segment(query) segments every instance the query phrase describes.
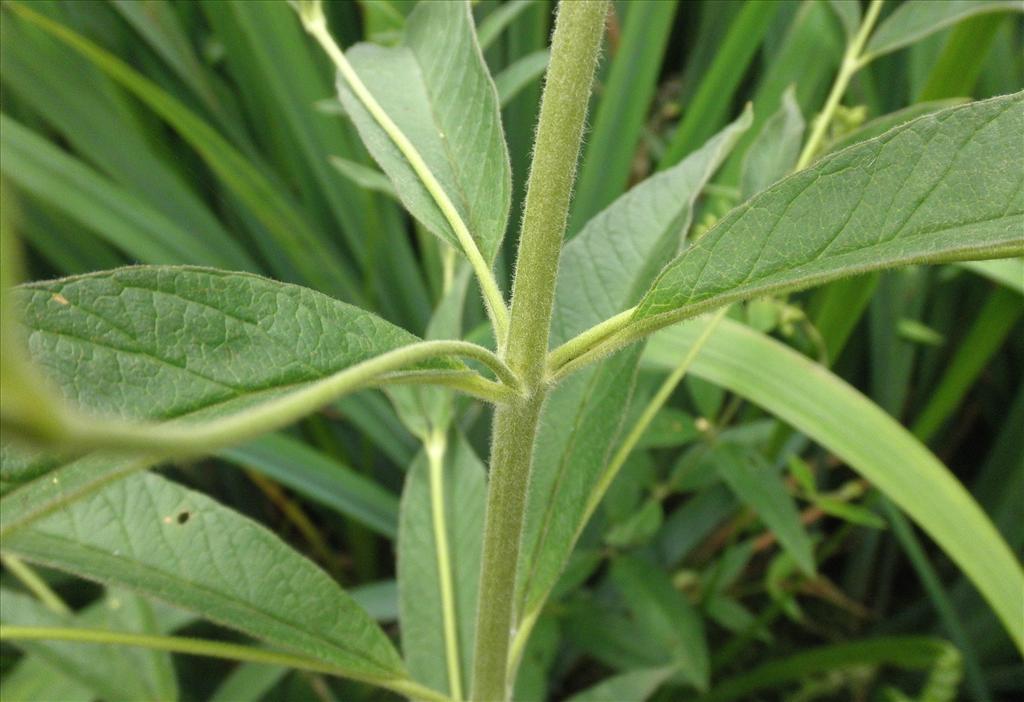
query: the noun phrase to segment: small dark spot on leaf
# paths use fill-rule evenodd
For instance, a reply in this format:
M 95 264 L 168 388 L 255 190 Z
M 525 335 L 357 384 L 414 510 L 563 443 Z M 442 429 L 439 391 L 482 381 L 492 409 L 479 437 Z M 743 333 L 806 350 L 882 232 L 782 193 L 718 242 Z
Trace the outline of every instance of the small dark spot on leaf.
M 188 522 L 191 516 L 190 511 L 181 511 L 177 516 L 176 520 L 179 525 L 183 525 Z

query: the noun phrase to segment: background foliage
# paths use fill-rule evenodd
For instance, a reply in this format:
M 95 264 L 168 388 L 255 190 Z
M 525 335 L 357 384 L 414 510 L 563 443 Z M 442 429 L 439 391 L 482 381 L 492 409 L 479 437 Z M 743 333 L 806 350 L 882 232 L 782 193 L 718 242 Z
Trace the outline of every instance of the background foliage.
M 959 570 L 866 481 L 848 469 L 838 433 L 852 425 L 864 444 L 879 441 L 884 423 L 848 400 L 835 377 L 818 380 L 805 364 L 819 361 L 913 431 L 971 491 L 1018 555 L 1024 545 L 1021 428 L 1024 424 L 1023 267 L 1012 259 L 997 265 L 914 268 L 842 281 L 808 293 L 760 300 L 738 307 L 641 439 L 588 526 L 524 653 L 515 699 L 564 699 L 590 687 L 588 699 L 679 699 L 706 685 L 711 699 L 872 699 L 899 693 L 950 697 L 958 684 L 969 699 L 1008 699 L 1024 691 L 1024 666 L 1000 623 Z M 0 35 L 3 121 L 0 169 L 17 202 L 16 228 L 26 245 L 32 280 L 134 263 L 193 264 L 260 273 L 359 304 L 421 337 L 454 269 L 432 236 L 404 215 L 336 99 L 331 68 L 284 3 L 54 0 L 30 6 L 62 27 L 55 34 L 4 9 Z M 758 135 L 784 145 L 795 122 L 810 122 L 826 100 L 845 48 L 845 10 L 817 0 L 672 2 L 635 0 L 615 3 L 569 225 L 571 238 L 627 188 L 693 152 L 753 104 L 753 121 L 695 207 L 698 232 L 774 179 L 751 181 L 772 162 Z M 349 396 L 294 428 L 199 461 L 170 465 L 164 473 L 265 524 L 326 569 L 379 621 L 391 626 L 400 608 L 394 555 L 396 534 L 430 518 L 398 507 L 407 471 L 412 472 L 405 499 L 428 480 L 417 427 L 379 392 Z M 3 647 L 3 699 L 377 699 L 386 694 L 333 678 L 272 667 L 67 645 Z M 908 116 L 1024 88 L 1024 27 L 1013 3 L 989 3 L 1001 10 L 970 15 L 882 56 L 855 75 L 826 143 L 835 148 L 891 126 L 884 115 Z M 551 17 L 550 3 L 482 0 L 473 7 L 485 56 L 498 85 L 512 171 L 511 212 L 520 212 Z M 124 628 L 231 638 L 237 636 L 140 598 L 43 570 L 54 589 L 90 621 L 118 620 Z M 341 44 L 394 42 L 413 3 L 394 0 L 329 3 L 330 26 Z M 491 421 L 478 404 L 459 401 L 452 491 L 478 494 Z M 685 329 L 657 336 L 644 354 L 635 397 L 648 398 L 676 364 Z M 495 253 L 501 286 L 508 291 L 515 230 Z M 36 612 L 37 603 L 5 589 L 4 612 Z M 470 339 L 486 316 L 470 294 L 463 323 Z M 480 515 L 468 513 L 452 528 L 469 537 L 479 529 Z M 786 411 L 816 397 L 805 416 Z M 8 568 L 1 584 L 19 587 Z M 868 51 L 887 49 L 884 34 Z M 891 471 L 908 455 L 893 452 Z

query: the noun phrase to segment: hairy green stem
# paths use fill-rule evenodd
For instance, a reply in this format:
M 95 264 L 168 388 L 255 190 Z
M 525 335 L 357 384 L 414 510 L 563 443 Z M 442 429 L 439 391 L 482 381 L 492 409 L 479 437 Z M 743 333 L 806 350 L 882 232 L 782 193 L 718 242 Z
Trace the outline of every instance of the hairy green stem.
M 69 413 L 55 436 L 42 437 L 58 442 L 62 448 L 81 451 L 102 449 L 134 451 L 154 455 L 202 454 L 246 440 L 283 427 L 307 415 L 343 395 L 372 385 L 384 375 L 424 361 L 447 356 L 462 356 L 484 363 L 507 385 L 517 389 L 519 381 L 507 366 L 491 352 L 483 347 L 464 341 L 422 341 L 390 351 L 340 371 L 304 387 L 231 416 L 196 425 L 184 423 L 130 423 L 101 420 Z M 20 427 L 12 421 L 5 429 L 19 430 L 31 438 L 31 427 Z
M 814 121 L 812 131 L 799 157 L 794 170 L 799 171 L 808 166 L 820 148 L 826 131 L 842 98 L 854 74 L 867 63 L 862 52 L 879 15 L 884 0 L 872 0 L 868 10 L 857 33 L 847 47 L 838 73 L 824 107 Z
M 509 682 L 507 672 L 510 641 L 513 635 L 514 606 L 517 566 L 529 474 L 539 418 L 545 395 L 539 391 L 528 401 L 503 406 L 496 410 L 494 424 L 494 439 L 492 444 L 477 617 L 473 679 L 471 699 L 475 702 L 499 702 L 507 698 Z
M 558 263 L 592 82 L 598 57 L 608 3 L 602 0 L 593 2 L 563 2 L 559 6 L 528 183 L 513 292 L 508 338 L 504 348 L 504 358 L 524 384 L 525 398 L 498 407 L 495 414 L 477 620 L 472 695 L 473 702 L 493 702 L 507 699 L 510 689 L 508 670 L 510 642 L 513 634 L 515 584 L 527 489 L 538 423 L 547 388 L 545 378 L 548 341 Z
M 578 540 L 616 476 L 648 427 L 684 376 L 729 308 L 723 308 L 714 315 L 711 321 L 656 392 L 630 430 L 609 463 L 602 472 L 598 481 L 589 494 L 583 516 L 573 538 L 574 543 Z M 536 606 L 521 614 L 512 644 L 510 658 L 510 675 L 515 673 L 529 637 L 543 607 L 545 597 L 541 598 Z
M 551 351 L 548 357 L 548 375 L 554 375 L 562 366 L 586 353 L 594 348 L 608 337 L 624 328 L 630 323 L 631 319 L 637 308 L 632 307 L 588 329 Z
M 0 640 L 65 641 L 99 644 L 132 646 L 184 654 L 275 665 L 342 677 L 353 678 L 352 673 L 316 660 L 288 653 L 230 643 L 184 637 L 139 634 L 108 630 L 79 628 L 12 626 L 2 625 L 0 629 Z M 354 678 L 386 688 L 415 699 L 430 702 L 451 702 L 449 697 L 407 679 Z
M 488 313 L 492 322 L 499 347 L 505 341 L 508 324 L 508 312 L 501 292 L 494 276 L 457 209 L 417 149 L 386 112 L 359 77 L 330 33 L 319 3 L 310 3 L 298 12 L 306 31 L 316 39 L 334 63 L 345 82 L 382 129 L 402 153 L 433 199 L 453 230 L 477 277 Z
M 493 404 L 497 404 L 509 401 L 517 396 L 517 390 L 500 383 L 484 378 L 474 371 L 397 371 L 382 375 L 373 382 L 373 387 L 381 387 L 391 385 L 431 385 L 457 391 Z

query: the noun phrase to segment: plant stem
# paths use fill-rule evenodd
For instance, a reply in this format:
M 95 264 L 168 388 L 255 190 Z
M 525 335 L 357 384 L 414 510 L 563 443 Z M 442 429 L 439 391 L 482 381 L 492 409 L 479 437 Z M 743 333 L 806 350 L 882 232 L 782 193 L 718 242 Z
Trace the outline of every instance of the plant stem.
M 12 626 L 0 625 L 0 640 L 6 641 L 21 640 L 51 640 L 114 645 L 134 646 L 177 653 L 275 665 L 361 680 L 426 702 L 450 702 L 449 697 L 407 679 L 355 678 L 347 671 L 313 659 L 287 653 L 249 646 L 187 637 L 136 634 L 127 632 L 82 628 Z
M 822 140 L 843 95 L 846 91 L 850 81 L 855 73 L 865 65 L 862 52 L 880 12 L 884 0 L 872 0 L 868 10 L 856 35 L 847 47 L 838 73 L 826 102 L 821 112 L 814 121 L 812 132 L 801 153 L 794 170 L 799 171 L 808 166 L 820 148 Z
M 506 699 L 509 693 L 508 656 L 514 618 L 514 593 L 527 487 L 539 417 L 546 395 L 545 368 L 557 268 L 591 87 L 608 7 L 607 0 L 592 2 L 564 2 L 559 5 L 527 190 L 514 285 L 508 339 L 504 347 L 504 359 L 524 384 L 525 398 L 498 407 L 495 413 L 477 620 L 472 695 L 473 702 L 493 702 Z
M 424 361 L 447 356 L 463 356 L 484 363 L 507 385 L 516 388 L 519 384 L 517 377 L 497 356 L 483 347 L 464 341 L 422 341 L 398 348 L 344 369 L 301 388 L 233 415 L 198 425 L 179 423 L 131 423 L 103 420 L 69 413 L 63 420 L 63 431 L 49 439 L 60 443 L 62 449 L 79 450 L 107 449 L 137 451 L 152 455 L 198 455 L 252 438 L 287 425 L 313 412 L 344 394 L 373 385 L 381 377 Z M 29 439 L 33 438 L 32 427 L 5 424 L 5 428 L 21 432 Z
M 548 372 L 551 376 L 558 371 L 564 365 L 591 350 L 610 335 L 626 327 L 629 323 L 637 308 L 632 307 L 584 331 L 551 351 L 548 357 Z
M 439 585 L 441 597 L 445 652 L 450 692 L 453 699 L 457 702 L 463 700 L 462 682 L 453 584 L 446 518 L 446 508 L 444 496 L 444 469 L 447 440 L 444 431 L 435 430 L 423 444 L 428 461 L 432 525 L 434 536 Z
M 650 424 L 684 376 L 729 308 L 722 308 L 712 318 L 704 330 L 663 383 L 643 411 L 604 470 L 588 497 L 584 515 L 573 538 L 575 544 L 626 460 Z M 521 615 L 512 644 L 510 658 L 510 675 L 515 673 L 530 634 L 539 616 L 547 596 L 539 600 L 537 605 Z
M 0 560 L 7 569 L 52 612 L 63 615 L 70 614 L 71 610 L 66 604 L 32 568 L 26 564 L 18 557 L 12 554 L 6 553 L 0 555 Z
M 429 193 L 448 222 L 477 277 L 488 313 L 494 328 L 495 336 L 499 346 L 505 341 L 508 324 L 508 312 L 494 276 L 457 209 L 417 149 L 386 112 L 359 77 L 328 30 L 326 20 L 317 2 L 315 11 L 299 13 L 306 31 L 317 40 L 334 63 L 345 82 L 382 129 L 402 153 Z

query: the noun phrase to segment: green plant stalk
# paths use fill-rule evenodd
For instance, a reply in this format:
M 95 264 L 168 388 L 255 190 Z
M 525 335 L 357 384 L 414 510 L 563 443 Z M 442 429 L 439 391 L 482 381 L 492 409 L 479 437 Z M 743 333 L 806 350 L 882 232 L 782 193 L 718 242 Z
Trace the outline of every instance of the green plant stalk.
M 442 615 L 449 688 L 452 698 L 457 702 L 463 700 L 462 683 L 462 673 L 460 663 L 454 592 L 444 497 L 444 461 L 447 442 L 445 432 L 435 430 L 423 444 L 428 461 L 432 523 L 436 552 L 439 586 L 442 604 Z
M 112 449 L 136 451 L 151 455 L 197 455 L 238 443 L 290 424 L 345 394 L 374 384 L 383 375 L 426 360 L 451 355 L 462 355 L 487 364 L 504 382 L 518 385 L 515 375 L 489 350 L 468 342 L 456 341 L 423 341 L 393 350 L 347 368 L 305 387 L 237 414 L 200 425 L 141 423 L 135 424 L 97 419 L 70 412 L 59 421 L 55 431 L 46 426 L 44 435 L 33 434 L 34 427 L 18 421 L 17 417 L 4 417 L 4 427 L 28 438 L 59 444 L 63 449 L 82 450 Z
M 681 381 L 727 311 L 727 307 L 719 310 L 656 392 L 632 427 L 601 475 L 588 497 L 584 515 L 580 522 L 573 540 L 577 542 L 587 524 L 622 467 L 650 424 Z M 539 617 L 543 603 L 542 599 L 535 608 L 521 614 L 511 646 L 510 661 L 510 675 L 514 675 L 534 625 Z
M 428 191 L 452 228 L 477 277 L 488 313 L 495 330 L 496 340 L 500 346 L 506 337 L 508 314 L 504 299 L 493 274 L 453 203 L 416 148 L 380 105 L 355 71 L 329 32 L 325 18 L 317 3 L 315 12 L 299 12 L 306 31 L 317 40 L 331 59 L 350 88 L 405 157 Z
M 18 557 L 13 554 L 3 553 L 0 557 L 0 562 L 34 595 L 51 611 L 57 614 L 66 615 L 72 612 L 66 604 L 33 569 L 26 564 Z
M 109 630 L 78 628 L 13 626 L 0 625 L 0 641 L 66 641 L 99 644 L 132 646 L 184 654 L 274 665 L 354 679 L 351 673 L 322 662 L 302 656 L 255 647 L 187 637 L 147 635 Z M 414 699 L 429 702 L 451 702 L 447 696 L 407 679 L 400 678 L 387 680 L 372 678 L 364 681 L 396 692 Z
M 545 374 L 548 340 L 559 257 L 589 98 L 609 4 L 604 0 L 596 2 L 567 2 L 559 5 L 526 196 L 513 293 L 508 337 L 503 357 L 524 384 L 525 398 L 499 407 L 495 414 L 477 619 L 472 697 L 477 702 L 505 700 L 508 694 L 508 656 L 514 618 L 514 593 L 527 487 L 539 417 L 546 394 Z
M 553 350 L 549 356 L 548 371 L 549 382 L 555 383 L 579 369 L 597 361 L 622 348 L 662 329 L 734 302 L 771 294 L 781 294 L 801 290 L 835 280 L 828 272 L 795 283 L 775 284 L 770 283 L 740 292 L 733 291 L 706 299 L 677 309 L 638 319 L 632 319 L 636 308 L 631 308 L 582 333 Z M 916 264 L 950 263 L 960 261 L 975 261 L 983 259 L 1016 257 L 1024 254 L 1024 242 L 1011 241 L 989 246 L 974 247 L 934 254 L 917 255 L 888 261 L 882 266 L 860 266 L 843 272 L 843 278 L 873 271 Z
M 841 100 L 854 74 L 867 63 L 862 54 L 864 48 L 878 18 L 884 0 L 872 0 L 859 29 L 852 41 L 848 44 L 838 73 L 826 102 L 821 112 L 814 121 L 812 131 L 799 157 L 794 170 L 800 171 L 809 165 L 820 148 L 827 129 Z

